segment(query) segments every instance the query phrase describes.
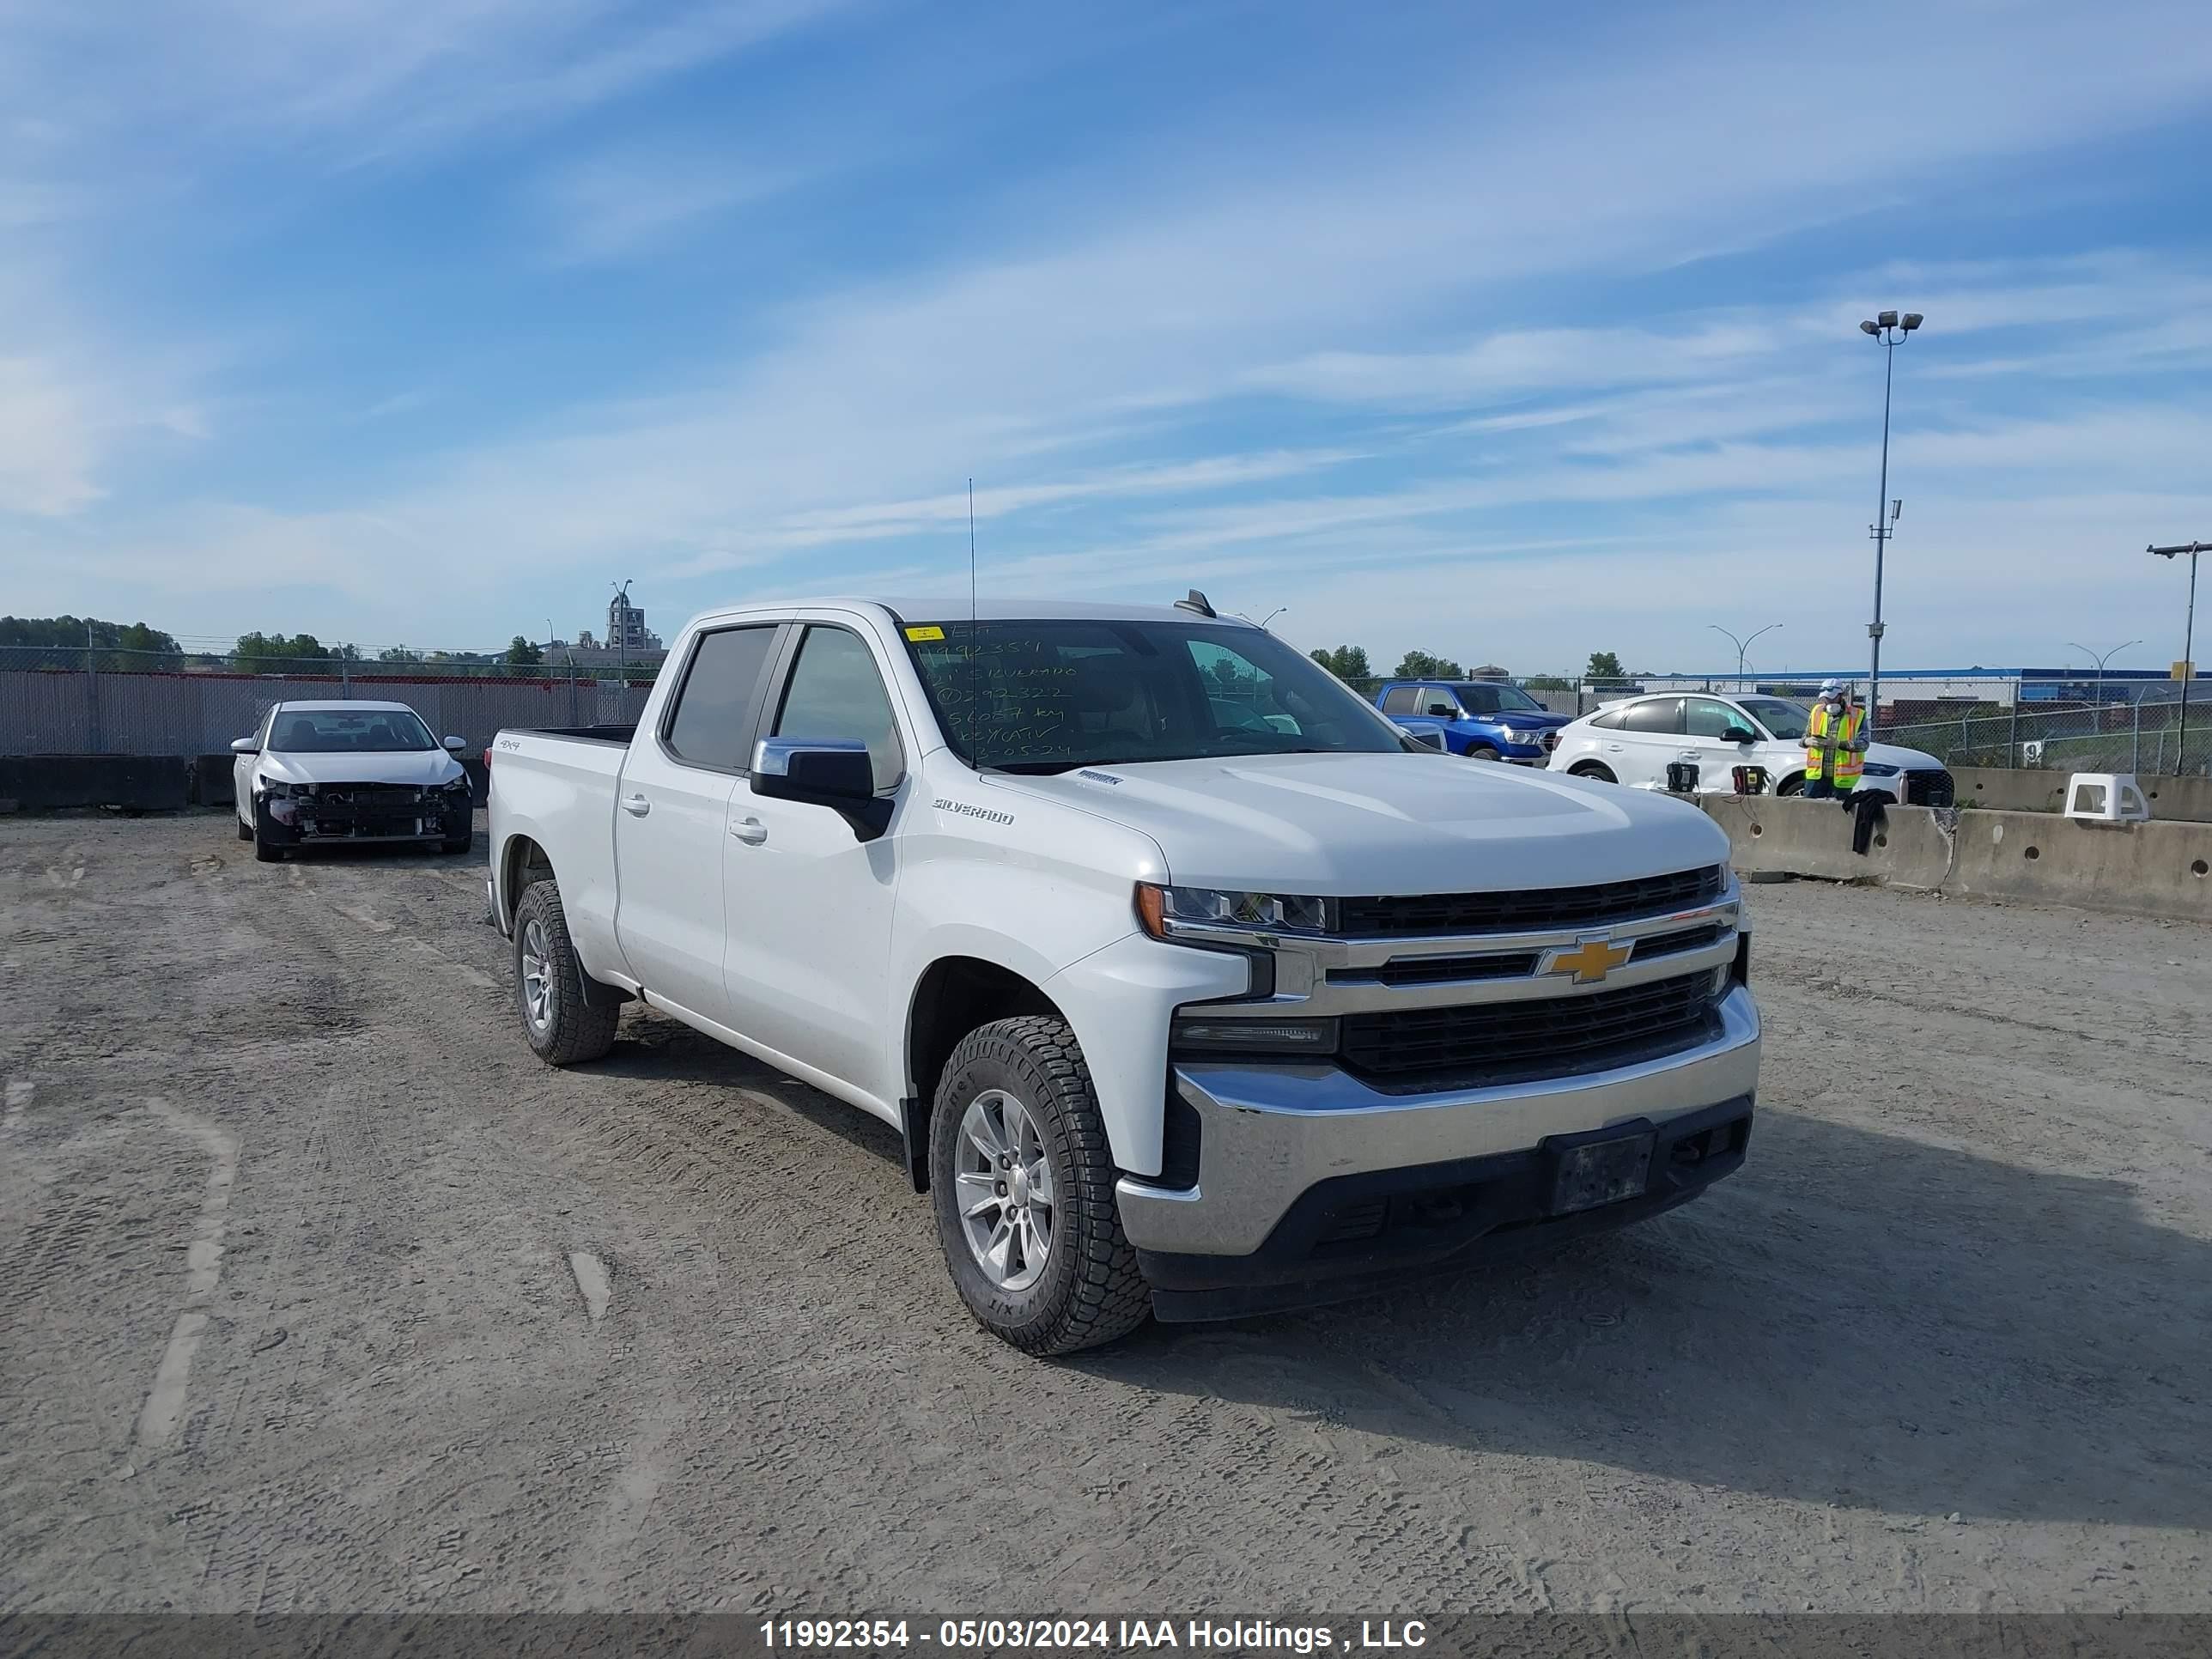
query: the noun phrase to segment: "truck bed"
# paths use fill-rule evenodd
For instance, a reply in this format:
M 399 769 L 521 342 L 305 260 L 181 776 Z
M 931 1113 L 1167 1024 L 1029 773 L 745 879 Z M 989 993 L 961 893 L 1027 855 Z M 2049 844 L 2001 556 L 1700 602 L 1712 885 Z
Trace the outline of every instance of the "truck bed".
M 634 738 L 637 727 L 635 723 L 605 723 L 595 725 L 563 728 L 531 727 L 502 727 L 502 732 L 526 736 L 555 738 L 611 744 L 625 749 Z

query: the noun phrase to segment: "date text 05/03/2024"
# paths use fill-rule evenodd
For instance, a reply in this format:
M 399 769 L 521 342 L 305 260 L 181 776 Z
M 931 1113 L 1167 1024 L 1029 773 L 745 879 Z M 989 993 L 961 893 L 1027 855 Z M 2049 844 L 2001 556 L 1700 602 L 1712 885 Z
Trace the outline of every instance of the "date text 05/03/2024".
M 1038 1651 L 1274 1650 L 1298 1653 L 1418 1649 L 1427 1644 L 1424 1620 L 1361 1620 L 1356 1632 L 1340 1635 L 1328 1626 L 1252 1620 L 1214 1620 L 1042 1619 L 1035 1620 L 944 1620 L 934 1627 L 907 1620 L 787 1619 L 763 1622 L 760 1629 L 764 1645 L 772 1650 L 888 1649 L 922 1644 L 943 1650 L 1034 1650 Z

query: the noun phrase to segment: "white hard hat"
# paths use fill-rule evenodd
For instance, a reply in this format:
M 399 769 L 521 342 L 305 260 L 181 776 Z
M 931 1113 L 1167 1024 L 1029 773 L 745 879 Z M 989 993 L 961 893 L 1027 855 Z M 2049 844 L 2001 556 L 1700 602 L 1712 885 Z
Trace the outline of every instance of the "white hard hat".
M 1843 689 L 1840 681 L 1832 678 L 1824 681 L 1820 689 L 1820 695 L 1823 697 L 1839 694 Z

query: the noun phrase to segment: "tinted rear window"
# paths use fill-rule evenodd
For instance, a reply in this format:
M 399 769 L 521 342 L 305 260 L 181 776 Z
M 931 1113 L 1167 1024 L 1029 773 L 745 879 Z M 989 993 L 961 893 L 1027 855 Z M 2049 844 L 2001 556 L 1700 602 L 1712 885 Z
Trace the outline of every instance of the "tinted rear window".
M 744 751 L 754 702 L 776 629 L 773 625 L 724 629 L 702 636 L 683 684 L 667 729 L 666 742 L 679 757 L 690 763 L 732 770 L 745 770 L 749 763 Z

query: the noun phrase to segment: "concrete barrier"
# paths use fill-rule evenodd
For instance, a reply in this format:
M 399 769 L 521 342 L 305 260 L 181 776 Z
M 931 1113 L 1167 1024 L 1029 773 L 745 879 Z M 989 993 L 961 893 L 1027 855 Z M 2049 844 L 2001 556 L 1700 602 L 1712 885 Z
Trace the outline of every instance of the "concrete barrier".
M 2035 811 L 1960 811 L 1953 824 L 1930 808 L 1889 806 L 1865 857 L 1850 853 L 1851 817 L 1832 802 L 1708 794 L 1698 803 L 1729 835 L 1732 866 L 1745 875 L 1780 874 L 1876 883 L 1965 897 L 2011 899 L 2160 917 L 2212 921 L 2212 825 L 2184 821 L 2114 825 L 2085 823 Z
M 1741 872 L 1800 875 L 1840 880 L 1864 880 L 1931 890 L 1941 883 L 1949 864 L 1949 843 L 1929 808 L 1890 807 L 1864 857 L 1851 852 L 1852 816 L 1834 802 L 1789 798 L 1708 794 L 1696 798 L 1705 811 L 1729 833 L 1732 865 Z
M 234 803 L 234 755 L 227 752 L 218 755 L 203 755 L 197 757 L 192 765 L 191 798 L 194 804 L 203 805 L 228 805 Z
M 1962 808 L 2058 813 L 2063 811 L 2063 798 L 2069 774 L 2051 770 L 1954 768 L 1957 805 Z M 2212 823 L 2212 778 L 2138 775 L 2137 779 L 2149 801 L 2154 819 Z
M 1965 896 L 2056 902 L 2154 916 L 2212 921 L 2212 825 L 2188 822 L 2097 824 L 2028 812 L 1977 811 L 1960 814 L 1955 863 L 1942 890 Z
M 16 810 L 35 811 L 106 806 L 134 811 L 173 811 L 184 809 L 189 802 L 191 770 L 191 760 L 182 756 L 40 755 L 0 757 L 0 801 L 12 802 Z

